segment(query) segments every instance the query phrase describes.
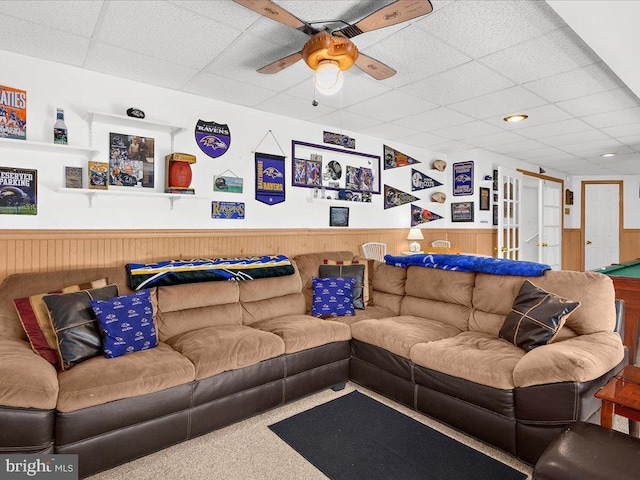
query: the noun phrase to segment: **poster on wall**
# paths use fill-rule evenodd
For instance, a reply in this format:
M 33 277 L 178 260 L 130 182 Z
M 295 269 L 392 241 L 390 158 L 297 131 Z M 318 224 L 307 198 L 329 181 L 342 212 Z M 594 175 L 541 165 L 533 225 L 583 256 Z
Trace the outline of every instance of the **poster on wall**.
M 109 185 L 131 187 L 137 187 L 154 188 L 154 159 L 155 147 L 153 138 L 143 137 L 117 133 L 110 133 Z
M 26 140 L 27 98 L 26 91 L 0 85 L 0 138 L 5 138 Z
M 473 181 L 474 175 L 474 161 L 469 161 L 465 162 L 453 163 L 453 175 L 454 183 L 453 196 L 464 196 L 473 195 L 474 191 Z
M 412 191 L 414 191 L 431 188 L 442 185 L 442 183 L 436 180 L 417 170 L 412 168 L 411 179 L 412 187 Z
M 276 155 L 267 154 L 255 152 L 255 164 L 256 182 L 255 197 L 257 201 L 270 205 L 274 205 L 285 201 L 285 178 L 284 174 L 285 170 L 285 157 Z
M 412 204 L 411 207 L 411 227 L 417 226 L 421 224 L 437 220 L 443 218 L 443 217 L 435 213 L 428 210 Z
M 198 146 L 205 154 L 212 158 L 218 158 L 227 152 L 230 146 L 231 139 L 229 127 L 225 124 L 221 124 L 211 121 L 209 122 L 199 119 L 196 124 L 195 129 L 195 139 Z
M 213 191 L 216 192 L 243 193 L 243 178 L 239 177 L 227 176 L 218 175 L 220 176 L 214 176 Z
M 386 145 L 384 145 L 384 169 L 391 169 L 405 166 L 415 164 L 421 163 L 421 162 L 409 156 Z
M 474 216 L 474 202 L 461 202 L 459 203 L 452 203 L 451 206 L 452 222 L 473 222 Z
M 480 204 L 479 209 L 482 210 L 486 210 L 486 211 L 490 210 L 490 190 L 491 189 L 482 187 L 478 190 L 480 190 Z
M 37 170 L 26 169 L 7 167 L 0 167 L 0 214 L 7 215 L 37 215 Z
M 384 209 L 387 209 L 399 206 L 419 200 L 419 198 L 406 192 L 404 192 L 396 188 L 384 184 Z
M 351 149 L 355 149 L 356 146 L 355 139 L 350 137 L 346 135 L 323 131 L 323 142 L 329 144 L 339 145 Z
M 211 217 L 214 219 L 245 219 L 245 203 L 241 202 L 211 201 Z

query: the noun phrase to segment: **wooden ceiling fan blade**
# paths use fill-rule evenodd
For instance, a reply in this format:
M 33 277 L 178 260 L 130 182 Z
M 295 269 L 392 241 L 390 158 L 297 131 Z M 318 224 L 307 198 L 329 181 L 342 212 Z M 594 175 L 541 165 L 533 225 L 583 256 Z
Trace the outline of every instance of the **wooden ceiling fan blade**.
M 304 32 L 310 35 L 318 32 L 313 27 L 299 19 L 281 7 L 269 0 L 234 0 L 234 2 L 273 20 Z
M 341 29 L 333 34 L 352 38 L 357 35 L 410 20 L 431 13 L 433 10 L 430 0 L 398 0 L 378 10 L 351 26 Z
M 296 53 L 280 59 L 265 66 L 257 70 L 258 73 L 265 74 L 274 74 L 294 64 L 303 58 L 302 52 L 296 52 Z
M 360 52 L 356 60 L 355 65 L 363 71 L 377 80 L 383 80 L 391 77 L 397 73 L 394 69 L 375 59 L 365 55 Z

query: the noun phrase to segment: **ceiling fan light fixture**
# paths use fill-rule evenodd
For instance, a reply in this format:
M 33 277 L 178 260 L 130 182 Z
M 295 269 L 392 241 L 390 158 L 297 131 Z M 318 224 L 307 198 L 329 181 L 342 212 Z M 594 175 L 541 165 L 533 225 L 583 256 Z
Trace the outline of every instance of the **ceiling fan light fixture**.
M 510 115 L 504 118 L 503 120 L 510 123 L 515 123 L 520 122 L 527 119 L 529 115 L 521 114 L 513 114 L 515 115 Z
M 329 96 L 337 93 L 342 87 L 344 80 L 343 74 L 337 62 L 332 60 L 324 60 L 319 63 L 314 75 L 314 81 L 316 89 L 320 94 Z

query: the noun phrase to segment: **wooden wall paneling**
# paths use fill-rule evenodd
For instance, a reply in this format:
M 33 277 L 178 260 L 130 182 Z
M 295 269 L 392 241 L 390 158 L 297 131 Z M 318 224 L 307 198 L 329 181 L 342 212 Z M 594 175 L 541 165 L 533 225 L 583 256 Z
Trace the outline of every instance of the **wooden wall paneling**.
M 582 247 L 581 249 L 582 236 L 581 229 L 577 229 L 563 229 L 562 256 L 562 268 L 565 270 L 569 270 L 582 271 L 584 263 L 582 257 Z
M 631 261 L 640 258 L 640 229 L 624 229 L 621 234 L 620 249 L 620 262 L 623 263 Z

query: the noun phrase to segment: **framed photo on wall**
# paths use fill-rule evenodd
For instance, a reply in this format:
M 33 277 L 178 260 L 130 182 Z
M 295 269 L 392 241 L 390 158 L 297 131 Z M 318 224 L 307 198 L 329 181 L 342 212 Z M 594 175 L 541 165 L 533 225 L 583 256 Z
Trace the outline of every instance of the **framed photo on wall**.
M 498 206 L 499 205 L 495 204 L 493 206 L 493 226 L 497 226 L 498 224 L 498 215 L 499 213 Z
M 486 211 L 490 210 L 490 190 L 491 189 L 482 187 L 478 190 L 480 190 L 480 203 L 479 210 L 486 210 Z
M 474 218 L 474 202 L 460 202 L 458 203 L 452 203 L 451 208 L 452 222 L 473 222 Z
M 338 207 L 330 206 L 330 226 L 335 227 L 349 227 L 349 207 Z

